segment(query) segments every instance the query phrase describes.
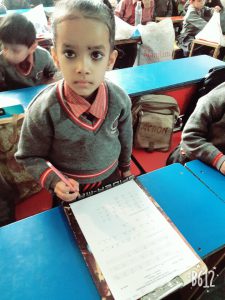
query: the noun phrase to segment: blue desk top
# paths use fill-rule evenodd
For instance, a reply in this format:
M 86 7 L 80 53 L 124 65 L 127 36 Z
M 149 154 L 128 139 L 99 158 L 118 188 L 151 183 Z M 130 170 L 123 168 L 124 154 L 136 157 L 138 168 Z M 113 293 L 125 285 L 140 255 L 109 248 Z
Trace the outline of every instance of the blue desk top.
M 213 168 L 198 160 L 193 160 L 195 161 L 187 162 L 186 167 L 196 176 L 213 192 L 224 202 L 225 202 L 225 188 L 224 190 L 225 184 L 225 176 L 220 173 L 219 171 L 214 168 Z
M 92 300 L 99 299 L 99 295 L 74 238 L 63 213 L 60 208 L 56 208 L 1 228 L 0 229 L 0 287 L 1 293 L 0 298 L 6 300 L 30 300 L 51 299 L 58 300 L 67 299 Z
M 0 228 L 0 275 L 0 281 L 1 299 L 26 300 L 52 299 L 56 300 L 67 299 L 92 300 L 99 299 L 99 295 L 70 228 L 62 210 L 58 207 L 45 212 Z M 178 163 L 138 177 L 139 180 L 160 205 L 196 251 L 202 258 L 221 248 L 225 243 L 225 204 L 186 168 Z
M 41 85 L 37 86 L 25 88 L 14 90 L 7 91 L 3 92 L 0 92 L 0 107 L 4 107 L 2 108 L 9 106 L 10 103 L 13 103 L 13 105 L 22 105 L 24 109 L 26 109 L 29 103 L 30 103 L 34 96 L 36 96 L 40 91 L 44 89 L 47 85 Z
M 159 204 L 188 241 L 197 253 L 203 258 L 221 248 L 225 245 L 225 204 L 185 167 L 180 164 L 174 164 L 169 166 L 159 169 L 150 173 L 139 176 L 138 179 L 147 190 Z
M 199 56 L 189 57 L 180 59 L 154 63 L 128 68 L 115 70 L 107 72 L 106 77 L 108 78 L 120 86 L 131 96 L 137 96 L 139 95 L 162 90 L 169 89 L 179 86 L 195 83 L 203 79 L 210 69 L 217 66 L 225 65 L 225 62 L 206 55 L 201 55 Z

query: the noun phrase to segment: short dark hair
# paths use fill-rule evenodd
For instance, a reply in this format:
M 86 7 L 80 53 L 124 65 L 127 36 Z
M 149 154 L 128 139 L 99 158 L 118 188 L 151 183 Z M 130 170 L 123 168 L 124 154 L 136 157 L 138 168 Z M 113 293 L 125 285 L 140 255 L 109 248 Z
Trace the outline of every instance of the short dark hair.
M 109 41 L 112 49 L 114 48 L 115 36 L 115 20 L 113 10 L 111 5 L 108 0 L 62 0 L 57 2 L 55 7 L 55 11 L 53 15 L 52 29 L 53 31 L 53 40 L 55 45 L 57 38 L 57 25 L 64 20 L 73 18 L 74 11 L 78 11 L 86 18 L 94 19 L 98 20 L 107 26 L 109 31 Z
M 3 18 L 0 22 L 0 41 L 4 43 L 15 44 L 21 44 L 27 46 L 28 48 L 35 42 L 36 38 L 36 31 L 34 26 L 32 22 L 31 22 L 24 16 L 20 14 L 14 13 L 15 14 L 10 14 Z

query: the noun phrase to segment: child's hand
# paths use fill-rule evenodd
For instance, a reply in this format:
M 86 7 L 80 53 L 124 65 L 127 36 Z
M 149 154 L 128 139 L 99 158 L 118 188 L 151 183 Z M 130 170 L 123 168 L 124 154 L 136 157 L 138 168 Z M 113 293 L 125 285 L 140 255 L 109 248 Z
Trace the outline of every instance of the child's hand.
M 223 162 L 220 168 L 220 172 L 225 175 L 225 162 Z
M 216 12 L 220 12 L 221 8 L 220 6 L 215 6 L 214 9 Z
M 76 199 L 79 195 L 79 184 L 78 182 L 74 180 L 69 178 L 70 179 L 68 179 L 73 187 L 73 190 L 62 181 L 59 181 L 56 185 L 54 189 L 54 191 L 59 198 L 67 202 L 69 202 Z
M 122 178 L 125 178 L 131 176 L 132 174 L 130 170 L 122 172 L 121 173 Z

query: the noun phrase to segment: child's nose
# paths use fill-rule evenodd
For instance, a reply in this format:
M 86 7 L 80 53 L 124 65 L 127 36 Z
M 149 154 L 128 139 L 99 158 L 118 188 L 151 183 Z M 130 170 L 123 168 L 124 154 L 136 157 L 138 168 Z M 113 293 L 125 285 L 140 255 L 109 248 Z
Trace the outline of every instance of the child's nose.
M 76 65 L 76 72 L 82 74 L 89 74 L 90 72 L 90 63 L 88 58 L 84 57 L 81 57 L 77 60 Z

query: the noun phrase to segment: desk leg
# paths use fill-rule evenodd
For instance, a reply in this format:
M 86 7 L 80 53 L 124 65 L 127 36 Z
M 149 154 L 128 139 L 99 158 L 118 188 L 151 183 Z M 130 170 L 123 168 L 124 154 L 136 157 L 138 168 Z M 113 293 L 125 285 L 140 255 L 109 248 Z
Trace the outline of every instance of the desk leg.
M 190 54 L 189 52 L 189 57 L 191 57 L 194 49 L 195 44 L 194 41 L 193 41 L 191 45 Z
M 215 48 L 213 55 L 214 58 L 217 58 L 219 54 L 220 50 L 220 46 L 219 46 Z

